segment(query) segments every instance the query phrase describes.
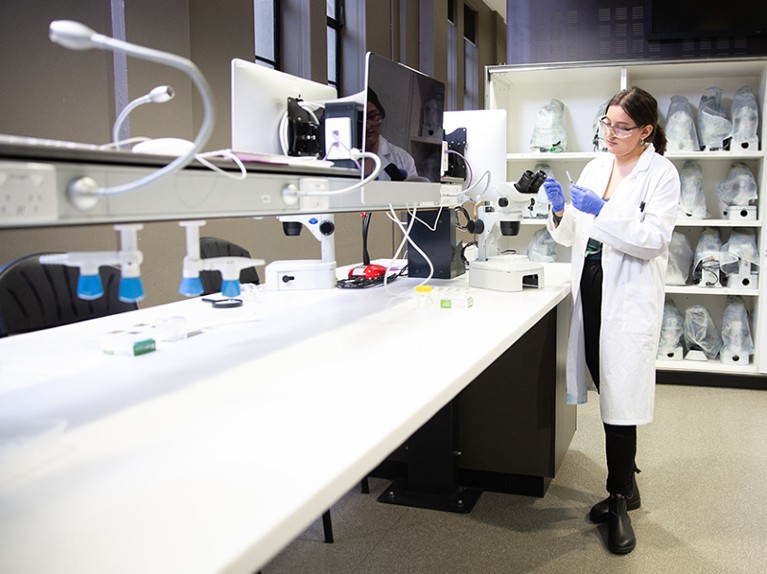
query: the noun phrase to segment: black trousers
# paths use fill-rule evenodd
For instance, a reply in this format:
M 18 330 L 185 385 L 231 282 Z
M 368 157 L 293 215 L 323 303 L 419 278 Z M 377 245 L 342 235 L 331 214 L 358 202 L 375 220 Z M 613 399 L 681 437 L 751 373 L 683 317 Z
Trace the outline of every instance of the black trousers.
M 600 387 L 600 355 L 599 348 L 601 324 L 602 282 L 602 268 L 600 259 L 586 258 L 580 284 L 580 289 L 583 313 L 586 363 L 598 391 Z M 606 488 L 610 494 L 621 494 L 627 496 L 631 494 L 636 452 L 636 425 L 624 426 L 604 423 L 606 454 L 608 473 Z

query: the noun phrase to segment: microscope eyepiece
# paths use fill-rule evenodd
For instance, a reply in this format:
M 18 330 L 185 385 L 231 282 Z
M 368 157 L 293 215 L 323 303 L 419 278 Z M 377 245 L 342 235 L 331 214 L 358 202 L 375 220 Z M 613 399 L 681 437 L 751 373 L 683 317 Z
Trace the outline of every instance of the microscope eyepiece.
M 533 192 L 537 192 L 548 176 L 543 170 L 538 170 L 534 175 L 530 185 Z
M 541 170 L 535 173 L 530 170 L 526 170 L 515 184 L 515 188 L 521 193 L 527 193 L 531 194 L 536 193 L 547 177 L 546 173 Z

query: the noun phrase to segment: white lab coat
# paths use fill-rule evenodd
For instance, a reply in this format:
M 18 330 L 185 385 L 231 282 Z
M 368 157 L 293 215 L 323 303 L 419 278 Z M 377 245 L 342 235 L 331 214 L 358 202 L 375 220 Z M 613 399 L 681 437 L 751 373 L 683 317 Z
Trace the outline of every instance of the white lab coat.
M 603 422 L 616 425 L 636 425 L 650 423 L 653 417 L 655 386 L 655 367 L 664 303 L 664 280 L 668 259 L 668 249 L 676 219 L 680 190 L 678 171 L 669 160 L 655 152 L 650 143 L 633 170 L 620 184 L 597 217 L 578 211 L 569 204 L 557 228 L 549 216 L 548 228 L 555 241 L 572 247 L 571 286 L 573 305 L 567 359 L 567 399 L 570 404 L 586 403 L 587 376 L 580 283 L 589 236 L 603 243 L 602 263 L 603 275 L 600 345 L 600 405 Z M 615 157 L 606 152 L 586 165 L 576 184 L 600 195 L 606 190 Z
M 406 171 L 406 177 L 417 177 L 418 175 L 413 157 L 406 151 L 402 148 L 393 144 L 381 135 L 379 138 L 379 149 L 378 154 L 382 163 L 382 168 L 392 163 L 402 170 Z M 389 180 L 391 179 L 383 170 L 379 176 L 379 180 Z

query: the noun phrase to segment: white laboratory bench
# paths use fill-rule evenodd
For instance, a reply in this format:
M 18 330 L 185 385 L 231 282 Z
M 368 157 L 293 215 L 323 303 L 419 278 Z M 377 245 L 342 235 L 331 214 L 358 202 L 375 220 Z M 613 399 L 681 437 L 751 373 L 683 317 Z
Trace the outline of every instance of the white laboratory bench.
M 394 298 L 382 288 L 272 293 L 260 286 L 239 309 L 216 309 L 195 299 L 0 340 L 0 572 L 18 574 L 49 572 L 81 574 L 254 573 L 471 382 L 569 294 L 567 264 L 546 265 L 545 288 L 513 293 L 473 290 L 474 306 L 467 310 L 421 309 L 412 298 Z M 159 344 L 155 352 L 135 357 L 104 355 L 100 344 L 108 331 L 182 315 L 193 337 Z M 416 279 L 400 279 L 389 286 L 394 291 L 411 291 Z M 466 285 L 466 275 L 449 284 Z

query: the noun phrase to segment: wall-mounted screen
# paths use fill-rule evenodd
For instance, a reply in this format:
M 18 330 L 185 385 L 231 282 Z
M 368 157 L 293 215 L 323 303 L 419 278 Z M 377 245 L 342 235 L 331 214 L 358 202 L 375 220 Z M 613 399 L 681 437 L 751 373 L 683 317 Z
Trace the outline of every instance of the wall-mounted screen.
M 749 36 L 767 36 L 767 3 L 759 0 L 731 0 L 727 2 L 701 2 L 697 0 L 645 0 L 645 25 L 647 38 L 651 40 Z

